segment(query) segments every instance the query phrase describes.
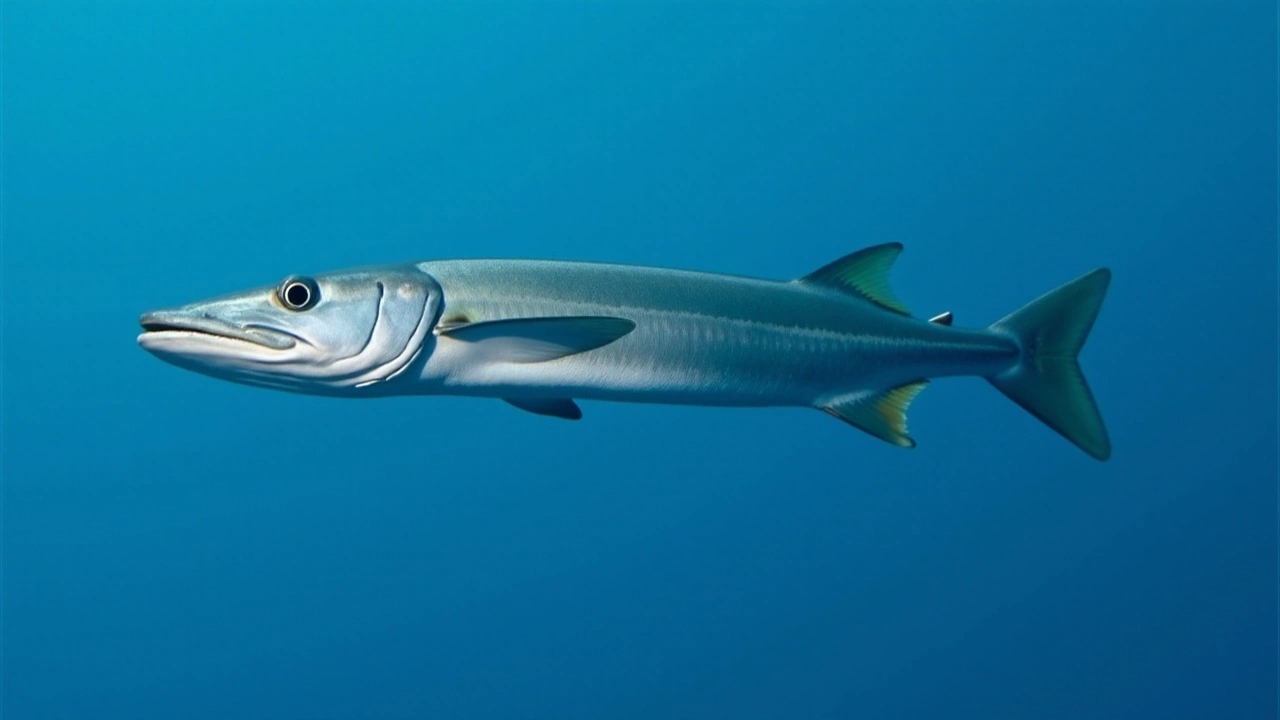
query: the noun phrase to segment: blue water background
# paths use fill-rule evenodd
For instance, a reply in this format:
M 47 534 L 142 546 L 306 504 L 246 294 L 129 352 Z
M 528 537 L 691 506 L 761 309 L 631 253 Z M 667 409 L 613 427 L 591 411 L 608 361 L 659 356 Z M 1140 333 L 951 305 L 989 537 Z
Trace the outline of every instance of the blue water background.
M 3 718 L 1274 718 L 1276 711 L 1276 6 L 1267 2 L 593 3 L 79 2 L 8 0 L 3 9 Z M 863 246 L 893 240 L 908 246 L 893 274 L 897 293 L 922 315 L 952 309 L 959 325 L 983 326 L 1051 287 L 1103 265 L 1116 279 L 1082 360 L 1114 437 L 1114 460 L 1097 464 L 976 378 L 935 382 L 912 409 L 913 452 L 888 447 L 816 411 L 673 408 L 586 403 L 580 424 L 523 414 L 497 401 L 409 398 L 365 402 L 318 399 L 234 386 L 166 366 L 135 347 L 138 313 L 308 272 L 427 258 L 509 256 L 626 262 L 790 278 Z

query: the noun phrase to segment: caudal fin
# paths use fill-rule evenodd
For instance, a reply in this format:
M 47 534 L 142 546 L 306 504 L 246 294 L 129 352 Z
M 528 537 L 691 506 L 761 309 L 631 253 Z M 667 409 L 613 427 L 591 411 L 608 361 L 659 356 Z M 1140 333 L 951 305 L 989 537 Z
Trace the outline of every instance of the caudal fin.
M 1011 369 L 987 379 L 1000 391 L 1094 458 L 1107 461 L 1111 454 L 1111 443 L 1102 418 L 1078 362 L 1078 356 L 1094 324 L 1109 285 L 1111 272 L 1104 268 L 1089 273 L 1045 294 L 992 325 L 990 330 L 1014 337 L 1022 350 L 1021 361 Z

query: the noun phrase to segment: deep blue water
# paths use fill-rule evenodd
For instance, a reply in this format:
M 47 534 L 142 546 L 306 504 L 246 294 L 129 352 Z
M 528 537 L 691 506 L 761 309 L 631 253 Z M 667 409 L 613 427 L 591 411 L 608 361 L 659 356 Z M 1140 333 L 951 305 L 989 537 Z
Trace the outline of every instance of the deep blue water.
M 9 0 L 3 8 L 3 718 L 1274 718 L 1277 708 L 1276 7 L 1266 2 L 596 3 L 76 2 Z M 894 449 L 815 411 L 672 408 L 585 403 L 580 424 L 522 414 L 497 401 L 409 398 L 361 402 L 296 396 L 227 384 L 164 365 L 135 346 L 139 312 L 275 281 L 287 274 L 426 258 L 508 256 L 627 262 L 785 278 L 803 274 L 846 252 L 891 239 L 906 243 L 894 288 L 919 313 L 954 310 L 959 325 L 983 326 L 1044 291 L 1100 265 L 1116 275 L 1083 361 L 1116 446 L 1110 463 L 1092 461 L 976 378 L 935 382 L 911 409 L 916 451 Z

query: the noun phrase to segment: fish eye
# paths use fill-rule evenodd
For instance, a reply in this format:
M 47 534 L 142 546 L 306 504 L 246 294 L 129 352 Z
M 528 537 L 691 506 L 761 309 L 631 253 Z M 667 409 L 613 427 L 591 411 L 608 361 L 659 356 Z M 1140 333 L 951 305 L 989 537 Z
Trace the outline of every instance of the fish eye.
M 319 290 L 314 280 L 302 277 L 289 277 L 279 287 L 277 294 L 280 301 L 287 309 L 298 312 L 307 310 L 314 306 L 319 299 Z

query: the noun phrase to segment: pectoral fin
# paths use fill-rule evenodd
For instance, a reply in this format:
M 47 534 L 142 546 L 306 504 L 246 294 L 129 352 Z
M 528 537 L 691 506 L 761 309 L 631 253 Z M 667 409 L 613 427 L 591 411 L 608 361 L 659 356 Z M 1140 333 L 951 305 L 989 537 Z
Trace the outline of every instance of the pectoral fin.
M 876 393 L 861 394 L 821 408 L 826 412 L 874 436 L 899 447 L 912 448 L 917 444 L 907 433 L 907 411 L 911 403 L 928 384 L 928 380 L 921 380 Z
M 571 420 L 577 420 L 582 418 L 582 412 L 579 406 L 571 399 L 552 399 L 508 398 L 504 401 L 515 407 L 535 414 L 551 416 Z
M 623 318 L 592 316 L 559 317 L 518 318 L 457 324 L 437 328 L 436 333 L 442 337 L 473 344 L 491 361 L 525 363 L 543 362 L 595 349 L 611 343 L 635 329 L 635 322 Z

